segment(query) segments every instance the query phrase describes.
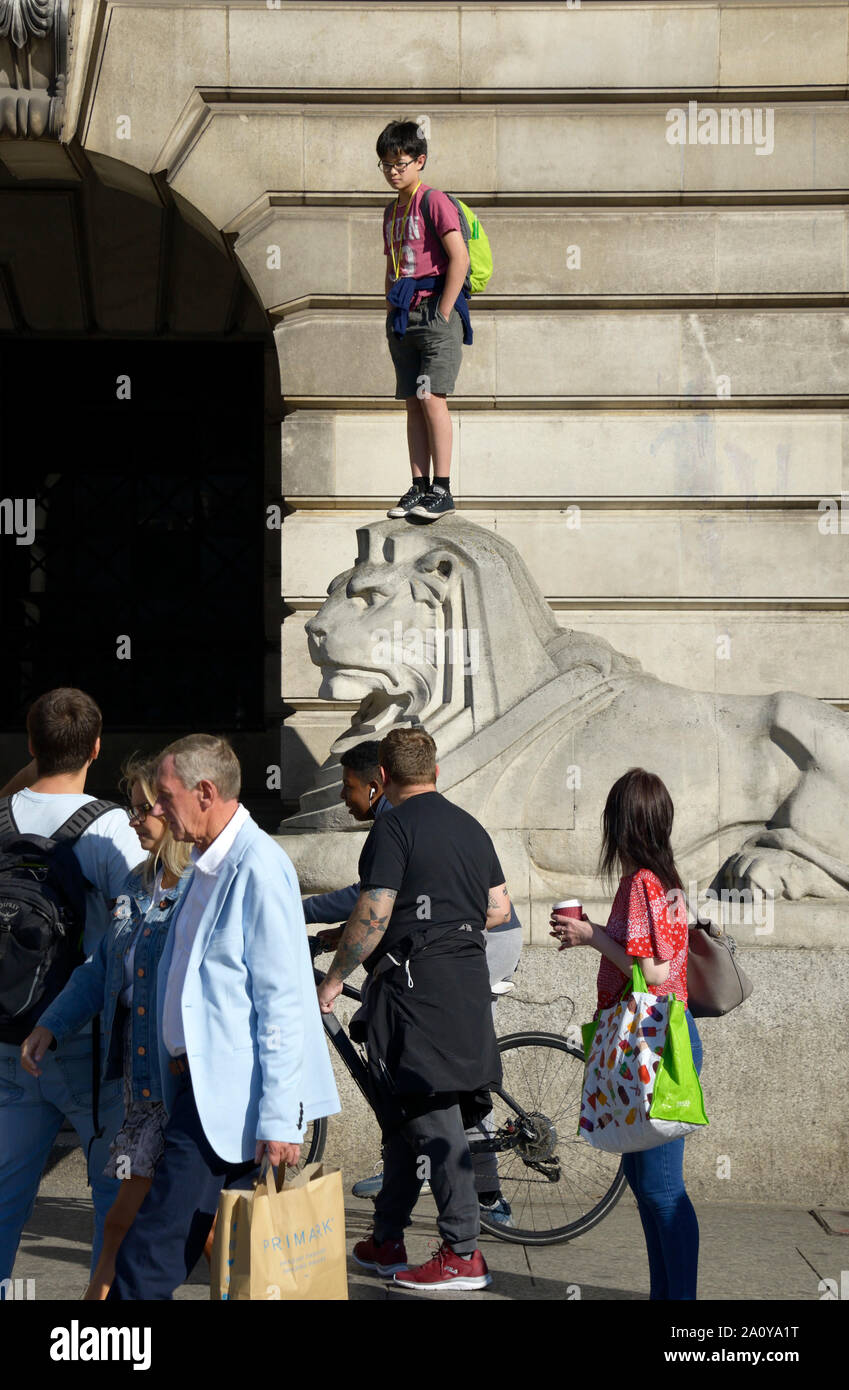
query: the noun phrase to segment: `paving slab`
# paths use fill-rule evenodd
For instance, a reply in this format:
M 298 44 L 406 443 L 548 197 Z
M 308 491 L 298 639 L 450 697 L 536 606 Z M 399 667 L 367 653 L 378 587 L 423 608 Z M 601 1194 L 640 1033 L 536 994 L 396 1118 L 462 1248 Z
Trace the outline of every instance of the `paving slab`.
M 824 1221 L 805 1208 L 757 1205 L 698 1204 L 697 1209 L 701 1234 L 699 1298 L 703 1300 L 734 1301 L 821 1300 L 828 1279 L 840 1286 L 841 1272 L 849 1268 L 849 1238 L 833 1233 L 838 1216 L 846 1226 L 845 1213 L 826 1213 Z M 639 1216 L 632 1195 L 627 1191 L 612 1212 L 588 1234 L 561 1245 L 527 1247 L 484 1235 L 480 1243 L 494 1280 L 490 1289 L 458 1295 L 410 1295 L 398 1291 L 349 1262 L 349 1289 L 351 1301 L 452 1301 L 460 1297 L 474 1301 L 555 1301 L 648 1300 L 648 1271 Z M 21 1242 L 13 1277 L 34 1282 L 30 1287 L 37 1300 L 78 1300 L 86 1287 L 93 1222 L 82 1156 L 78 1149 L 64 1152 L 43 1178 L 36 1205 Z M 438 1241 L 433 1199 L 421 1198 L 406 1238 L 410 1262 L 424 1262 Z M 348 1249 L 369 1233 L 373 1204 L 347 1197 L 346 1217 Z M 203 1261 L 175 1295 L 178 1301 L 207 1301 L 209 1296 L 207 1267 Z

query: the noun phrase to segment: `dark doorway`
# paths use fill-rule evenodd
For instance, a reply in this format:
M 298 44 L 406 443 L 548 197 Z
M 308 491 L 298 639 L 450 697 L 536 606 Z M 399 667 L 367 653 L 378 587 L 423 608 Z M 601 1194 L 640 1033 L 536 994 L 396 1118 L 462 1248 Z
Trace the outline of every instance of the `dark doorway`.
M 13 509 L 0 510 L 0 605 L 4 674 L 0 692 L 0 719 L 5 730 L 20 730 L 27 705 L 42 690 L 63 684 L 83 686 L 107 712 L 110 730 L 166 731 L 204 727 L 222 731 L 259 730 L 264 724 L 263 466 L 264 422 L 262 343 L 106 341 L 0 341 L 0 498 L 34 504 L 34 537 L 9 534 Z
M 88 791 L 114 796 L 122 759 L 135 750 L 150 754 L 183 733 L 201 730 L 231 736 L 244 771 L 243 799 L 270 829 L 280 821 L 280 783 L 268 774 L 280 759 L 279 532 L 266 529 L 265 504 L 279 499 L 280 397 L 276 354 L 267 317 L 236 260 L 233 244 L 175 196 L 165 180 L 101 159 L 95 169 L 77 142 L 53 147 L 49 178 L 17 178 L 0 162 L 0 644 L 0 783 L 27 762 L 24 715 L 32 697 L 59 683 L 77 684 L 95 696 L 104 713 L 104 752 L 89 776 Z M 31 501 L 34 536 L 24 533 Z

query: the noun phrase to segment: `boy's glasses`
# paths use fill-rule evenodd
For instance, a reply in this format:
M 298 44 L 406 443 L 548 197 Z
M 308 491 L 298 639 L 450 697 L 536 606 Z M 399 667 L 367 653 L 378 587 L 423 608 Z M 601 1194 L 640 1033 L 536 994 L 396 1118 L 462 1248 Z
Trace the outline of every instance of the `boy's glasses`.
M 396 164 L 392 164 L 381 161 L 378 162 L 378 166 L 384 173 L 388 174 L 393 171 L 402 172 L 412 164 L 416 162 L 415 158 L 406 160 Z

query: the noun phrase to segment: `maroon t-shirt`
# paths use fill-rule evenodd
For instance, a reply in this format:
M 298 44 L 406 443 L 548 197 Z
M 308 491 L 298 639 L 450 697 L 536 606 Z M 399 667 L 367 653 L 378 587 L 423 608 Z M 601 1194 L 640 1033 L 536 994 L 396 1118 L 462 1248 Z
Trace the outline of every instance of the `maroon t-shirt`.
M 421 184 L 406 208 L 393 199 L 384 212 L 383 227 L 384 254 L 390 256 L 390 233 L 395 252 L 395 259 L 390 257 L 390 275 L 394 278 L 396 261 L 398 265 L 398 277 L 418 277 L 445 274 L 449 260 L 439 237 L 450 231 L 461 231 L 458 210 L 444 192 L 432 189 L 428 203 L 429 224 L 421 209 L 422 196 L 429 186 Z M 412 302 L 412 308 L 432 294 L 433 290 L 416 290 Z

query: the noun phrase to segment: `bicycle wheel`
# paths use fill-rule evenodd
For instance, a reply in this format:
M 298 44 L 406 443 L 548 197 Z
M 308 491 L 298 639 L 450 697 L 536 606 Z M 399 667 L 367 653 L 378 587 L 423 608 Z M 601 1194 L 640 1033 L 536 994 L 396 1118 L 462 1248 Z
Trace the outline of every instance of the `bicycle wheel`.
M 493 1092 L 493 1111 L 485 1127 L 491 1138 L 473 1146 L 478 1172 L 491 1154 L 497 1161 L 499 1188 L 512 1210 L 512 1228 L 491 1220 L 481 1210 L 481 1228 L 502 1240 L 529 1245 L 544 1245 L 567 1241 L 590 1230 L 614 1207 L 626 1183 L 620 1156 L 595 1150 L 577 1135 L 584 1070 L 583 1051 L 559 1035 L 530 1032 L 509 1035 L 498 1039 L 503 1069 L 502 1093 Z M 530 1119 L 525 1125 L 505 1096 L 513 1099 Z
M 323 1155 L 326 1143 L 327 1133 L 327 1120 L 324 1116 L 310 1122 L 306 1126 L 301 1148 L 301 1158 L 297 1166 L 299 1171 L 308 1163 L 318 1162 Z

